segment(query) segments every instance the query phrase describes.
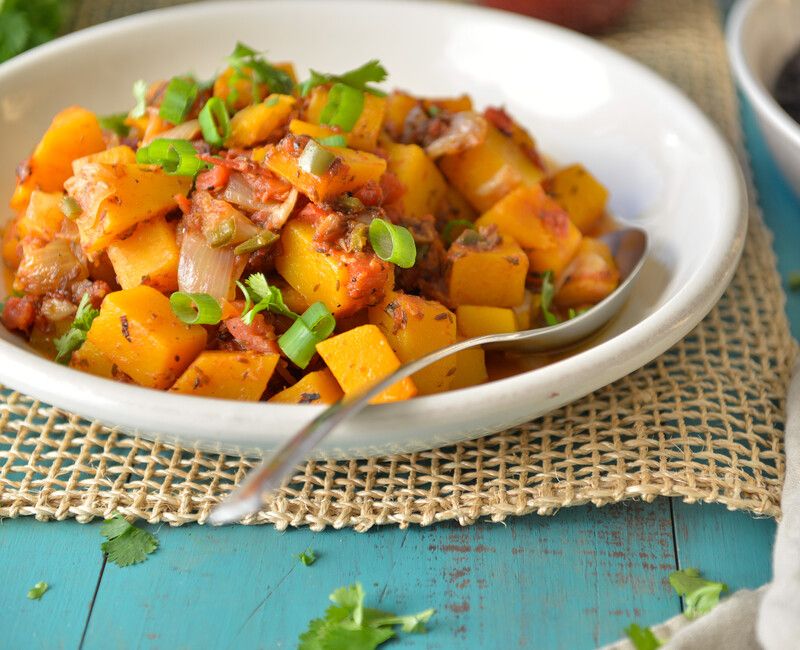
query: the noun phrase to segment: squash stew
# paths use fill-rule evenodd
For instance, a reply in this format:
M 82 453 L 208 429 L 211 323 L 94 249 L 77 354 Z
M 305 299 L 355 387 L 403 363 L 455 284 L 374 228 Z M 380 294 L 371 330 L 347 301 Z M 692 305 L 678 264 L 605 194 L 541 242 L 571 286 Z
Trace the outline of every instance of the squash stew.
M 74 105 L 57 114 L 28 159 L 20 164 L 10 205 L 13 213 L 2 234 L 2 259 L 11 275 L 10 294 L 2 304 L 2 324 L 53 360 L 101 377 L 189 395 L 294 404 L 333 402 L 387 375 L 401 364 L 466 337 L 552 325 L 592 307 L 615 289 L 620 278 L 609 249 L 596 238 L 607 223 L 607 190 L 580 163 L 558 168 L 541 155 L 532 136 L 502 107 L 476 108 L 468 95 L 434 98 L 378 88 L 388 74 L 376 59 L 345 73 L 312 72 L 300 84 L 290 63 L 271 63 L 247 45 L 238 44 L 218 76 L 206 83 L 187 74 L 151 83 L 136 81 L 131 111 L 103 117 Z M 485 352 L 474 348 L 442 361 L 389 388 L 374 401 L 387 402 L 477 385 L 488 380 Z

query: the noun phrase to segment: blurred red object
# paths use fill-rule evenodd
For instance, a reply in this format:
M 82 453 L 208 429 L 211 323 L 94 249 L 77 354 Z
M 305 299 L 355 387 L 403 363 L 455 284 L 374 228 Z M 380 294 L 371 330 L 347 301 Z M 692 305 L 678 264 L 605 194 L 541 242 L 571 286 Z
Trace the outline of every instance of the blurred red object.
M 479 0 L 482 5 L 519 13 L 550 22 L 572 29 L 587 33 L 595 33 L 608 29 L 634 4 L 635 0 Z

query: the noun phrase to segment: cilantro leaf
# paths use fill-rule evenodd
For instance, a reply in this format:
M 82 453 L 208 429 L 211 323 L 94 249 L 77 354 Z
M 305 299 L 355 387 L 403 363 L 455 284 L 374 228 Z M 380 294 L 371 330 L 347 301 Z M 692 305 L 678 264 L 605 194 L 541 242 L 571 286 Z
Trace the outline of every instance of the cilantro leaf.
M 117 113 L 119 114 L 114 114 L 98 117 L 98 122 L 102 129 L 110 131 L 121 137 L 126 137 L 130 131 L 130 127 L 124 122 L 128 115 L 124 113 Z
M 308 628 L 299 638 L 298 650 L 373 650 L 396 635 L 394 626 L 401 625 L 404 632 L 425 632 L 424 624 L 435 612 L 431 609 L 410 616 L 396 616 L 392 614 L 364 607 L 365 594 L 361 585 L 357 583 L 335 590 L 329 597 L 334 604 L 327 609 L 323 618 L 315 619 L 310 622 Z
M 329 83 L 341 83 L 356 89 L 379 96 L 386 96 L 383 91 L 368 85 L 370 83 L 380 83 L 388 77 L 387 72 L 378 59 L 373 59 L 359 67 L 339 75 L 318 72 L 312 69 L 309 78 L 299 86 L 301 96 L 305 96 L 315 87 Z
M 304 551 L 294 556 L 296 558 L 305 566 L 311 566 L 317 560 L 316 554 L 310 546 Z
M 158 546 L 158 541 L 154 535 L 147 531 L 134 526 L 117 513 L 112 518 L 105 521 L 101 527 L 100 532 L 108 541 L 101 543 L 101 549 L 107 556 L 109 561 L 116 563 L 119 567 L 123 567 L 144 561 L 150 553 L 154 552 Z
M 74 351 L 81 347 L 85 341 L 89 330 L 94 319 L 98 316 L 100 312 L 91 306 L 90 297 L 88 293 L 84 293 L 80 302 L 72 324 L 69 330 L 62 336 L 54 340 L 54 344 L 57 352 L 56 361 L 63 363 L 68 363 Z
M 48 589 L 49 587 L 48 583 L 40 581 L 35 584 L 27 593 L 27 598 L 33 600 L 37 600 L 41 599 L 44 594 Z
M 651 629 L 647 627 L 643 628 L 636 623 L 632 623 L 624 630 L 626 634 L 636 650 L 655 650 L 663 645 L 663 642 L 656 637 Z
M 256 50 L 238 41 L 232 54 L 226 58 L 234 73 L 229 80 L 229 84 L 232 88 L 236 81 L 242 79 L 249 79 L 254 83 L 262 83 L 268 86 L 270 93 L 291 94 L 294 88 L 294 83 L 290 75 L 285 71 L 275 67 L 262 58 Z M 257 103 L 257 95 L 253 92 L 253 102 Z M 231 101 L 236 101 L 234 97 Z
M 700 577 L 700 571 L 695 568 L 688 568 L 671 573 L 668 580 L 680 597 L 684 599 L 684 615 L 691 620 L 707 613 L 719 603 L 721 593 L 725 592 L 729 589 L 725 583 L 706 580 Z
M 286 305 L 283 299 L 282 293 L 279 288 L 269 285 L 263 273 L 251 274 L 245 281 L 246 286 L 237 281 L 237 285 L 244 295 L 246 303 L 241 318 L 248 325 L 252 323 L 256 314 L 266 310 L 295 319 L 299 318 L 299 315 L 290 310 Z
M 550 311 L 555 289 L 552 278 L 552 271 L 547 270 L 542 276 L 541 295 L 541 310 L 546 322 L 548 326 L 556 325 L 560 322 L 557 316 Z

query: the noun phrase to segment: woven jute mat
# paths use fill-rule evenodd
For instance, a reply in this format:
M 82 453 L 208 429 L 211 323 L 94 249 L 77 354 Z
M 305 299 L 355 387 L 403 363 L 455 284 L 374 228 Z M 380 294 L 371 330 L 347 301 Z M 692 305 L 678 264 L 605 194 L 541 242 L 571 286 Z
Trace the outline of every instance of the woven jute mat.
M 270 523 L 279 528 L 308 525 L 315 529 L 350 526 L 363 531 L 377 524 L 424 524 L 453 519 L 467 525 L 484 516 L 499 522 L 509 515 L 550 514 L 559 508 L 591 502 L 600 505 L 631 498 L 680 497 L 689 502 L 715 502 L 756 514 L 777 516 L 784 469 L 782 442 L 784 399 L 794 347 L 784 312 L 784 299 L 769 235 L 755 206 L 750 211 L 748 238 L 741 264 L 730 288 L 710 315 L 680 343 L 641 370 L 577 402 L 520 427 L 468 443 L 416 454 L 347 461 L 311 462 L 299 470 L 289 486 L 244 523 Z M 42 520 L 74 517 L 83 522 L 116 512 L 175 525 L 205 521 L 211 508 L 242 478 L 252 463 L 237 457 L 202 453 L 128 437 L 15 392 L 0 391 L 0 517 L 32 515 Z M 608 44 L 649 65 L 685 90 L 710 116 L 742 155 L 736 98 L 729 75 L 717 9 L 712 0 L 641 0 L 624 25 L 605 39 Z M 161 0 L 135 1 L 83 0 L 72 17 L 74 29 L 140 9 L 178 3 Z

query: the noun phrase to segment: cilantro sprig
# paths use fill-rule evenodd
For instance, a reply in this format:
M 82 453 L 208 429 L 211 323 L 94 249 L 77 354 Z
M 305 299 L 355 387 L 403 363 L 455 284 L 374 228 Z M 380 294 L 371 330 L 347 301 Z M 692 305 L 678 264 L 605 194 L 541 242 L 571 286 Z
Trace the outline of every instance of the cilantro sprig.
M 53 39 L 60 31 L 65 19 L 65 4 L 60 0 L 1 0 L 0 5 L 0 63 L 24 51 Z
M 305 566 L 310 566 L 315 563 L 317 558 L 316 554 L 312 548 L 308 547 L 306 550 L 294 556 L 297 559 Z
M 104 522 L 100 529 L 100 534 L 107 538 L 107 541 L 102 543 L 101 550 L 106 554 L 109 561 L 113 562 L 119 566 L 124 567 L 145 561 L 148 555 L 154 552 L 158 546 L 158 540 L 154 535 L 147 531 L 139 528 L 130 523 L 121 514 L 117 513 Z
M 405 616 L 398 616 L 377 610 L 364 607 L 365 593 L 359 583 L 335 590 L 329 597 L 333 604 L 326 611 L 324 617 L 312 620 L 308 628 L 299 638 L 298 650 L 321 650 L 325 649 L 372 650 L 386 641 L 396 636 L 395 626 L 400 626 L 403 632 L 421 633 L 426 631 L 425 625 L 435 612 L 432 608 L 416 614 Z
M 229 81 L 230 94 L 228 99 L 231 104 L 236 101 L 238 94 L 235 84 L 242 79 L 250 81 L 254 87 L 261 82 L 268 86 L 270 93 L 291 94 L 294 88 L 294 82 L 288 73 L 272 65 L 260 56 L 259 52 L 238 41 L 235 49 L 226 59 L 233 71 Z M 253 103 L 257 103 L 258 98 L 254 88 L 253 97 Z
M 74 351 L 80 348 L 86 340 L 88 332 L 94 320 L 100 312 L 92 307 L 89 294 L 84 292 L 80 302 L 72 324 L 69 330 L 62 336 L 54 340 L 54 344 L 57 352 L 56 361 L 66 364 L 68 363 Z
M 245 297 L 245 306 L 241 318 L 248 325 L 252 323 L 256 314 L 266 310 L 295 319 L 299 318 L 299 315 L 290 310 L 286 305 L 283 299 L 282 293 L 279 288 L 269 285 L 263 273 L 251 274 L 245 281 L 245 285 L 237 281 L 237 285 Z
M 41 581 L 35 584 L 27 593 L 27 598 L 33 600 L 40 600 L 44 594 L 49 588 L 49 584 L 45 582 Z
M 636 650 L 656 650 L 662 646 L 663 642 L 657 638 L 651 629 L 647 627 L 643 628 L 636 623 L 632 623 L 624 630 L 629 639 Z
M 373 59 L 359 67 L 339 75 L 318 72 L 312 69 L 310 71 L 310 77 L 299 86 L 300 95 L 305 96 L 315 87 L 329 83 L 340 83 L 363 92 L 368 92 L 377 96 L 385 96 L 385 92 L 368 84 L 379 83 L 387 79 L 388 73 L 379 60 Z
M 668 580 L 677 593 L 684 599 L 684 614 L 688 619 L 693 619 L 707 613 L 717 605 L 723 592 L 727 592 L 728 588 L 725 583 L 706 580 L 700 576 L 700 571 L 695 568 L 688 568 L 671 573 Z

